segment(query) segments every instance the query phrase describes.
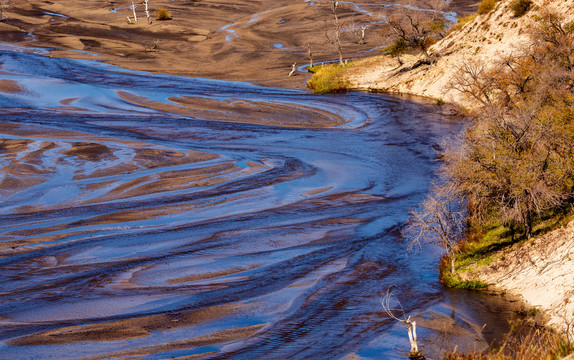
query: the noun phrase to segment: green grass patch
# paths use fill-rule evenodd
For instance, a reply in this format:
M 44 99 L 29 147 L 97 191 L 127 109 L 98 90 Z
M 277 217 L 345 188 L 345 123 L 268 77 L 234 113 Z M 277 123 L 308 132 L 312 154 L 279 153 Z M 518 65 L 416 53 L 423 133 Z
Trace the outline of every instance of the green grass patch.
M 487 288 L 488 284 L 484 282 L 476 280 L 468 281 L 463 281 L 455 277 L 449 276 L 442 283 L 451 288 L 474 290 L 482 289 Z
M 515 243 L 517 238 L 523 238 L 516 231 L 506 226 L 501 225 L 486 229 L 472 229 L 467 241 L 460 245 L 460 251 L 457 255 L 456 270 L 463 270 L 476 263 L 489 264 L 493 259 L 494 253 L 502 249 Z
M 342 92 L 348 91 L 350 85 L 344 76 L 346 71 L 345 70 L 348 66 L 344 66 L 332 64 L 330 65 L 320 65 L 309 68 L 309 72 L 314 74 L 307 83 L 308 88 L 317 93 Z
M 456 255 L 455 270 L 454 277 L 450 272 L 450 258 L 443 257 L 439 266 L 440 276 L 441 282 L 448 287 L 468 289 L 480 289 L 486 287 L 486 284 L 479 281 L 462 281 L 457 273 L 471 271 L 474 267 L 486 266 L 496 259 L 504 260 L 504 256 L 499 254 L 499 251 L 516 243 L 527 240 L 523 228 L 516 226 L 512 227 L 506 225 L 496 224 L 493 219 L 488 225 L 480 226 L 470 226 L 466 241 L 458 245 L 458 251 Z M 559 210 L 549 211 L 536 220 L 533 230 L 533 236 L 540 236 L 544 234 L 567 224 L 574 218 L 574 209 L 569 207 Z

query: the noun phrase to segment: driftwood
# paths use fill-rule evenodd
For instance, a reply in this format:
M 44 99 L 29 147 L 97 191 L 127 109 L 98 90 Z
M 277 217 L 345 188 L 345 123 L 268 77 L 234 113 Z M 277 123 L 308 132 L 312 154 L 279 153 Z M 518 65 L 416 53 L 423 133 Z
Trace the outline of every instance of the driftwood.
M 418 348 L 416 328 L 416 321 L 411 318 L 411 316 L 406 317 L 403 309 L 401 304 L 397 301 L 398 305 L 398 309 L 391 308 L 392 292 L 392 285 L 387 291 L 386 295 L 382 301 L 382 305 L 385 311 L 389 317 L 404 324 L 407 328 L 408 336 L 411 348 L 409 352 L 409 359 L 414 360 L 427 360 L 420 352 Z M 397 315 L 396 312 L 400 312 L 402 314 Z
M 296 71 L 296 64 L 295 62 L 292 66 L 292 69 L 288 76 L 290 77 L 294 75 Z

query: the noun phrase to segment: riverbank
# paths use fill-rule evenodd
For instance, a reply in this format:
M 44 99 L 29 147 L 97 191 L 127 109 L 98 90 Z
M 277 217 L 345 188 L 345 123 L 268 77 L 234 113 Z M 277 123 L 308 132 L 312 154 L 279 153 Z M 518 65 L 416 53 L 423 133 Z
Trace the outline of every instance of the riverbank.
M 429 52 L 433 60 L 429 64 L 422 55 L 402 55 L 402 64 L 389 56 L 379 56 L 361 60 L 340 68 L 331 81 L 344 81 L 348 89 L 380 92 L 413 94 L 436 99 L 437 104 L 456 104 L 468 109 L 476 108 L 480 105 L 479 96 L 468 91 L 472 83 L 464 84 L 459 76 L 462 69 L 466 69 L 468 74 L 475 70 L 475 80 L 478 84 L 489 70 L 501 64 L 511 56 L 521 55 L 532 46 L 531 35 L 533 26 L 548 9 L 564 15 L 564 23 L 574 20 L 574 0 L 562 1 L 534 1 L 525 15 L 517 16 L 511 8 L 512 1 L 495 2 L 492 11 L 469 17 L 449 32 L 448 36 L 438 42 L 430 48 Z M 574 282 L 572 276 L 574 272 L 574 223 L 570 222 L 545 235 L 515 244 L 492 244 L 472 254 L 473 259 L 464 264 L 457 263 L 461 280 L 486 285 L 491 292 L 512 294 L 523 299 L 532 313 L 542 312 L 547 316 L 548 324 L 574 338 L 574 305 L 571 298 L 574 293 Z
M 39 357 L 72 358 L 108 358 L 116 356 L 180 357 L 249 359 L 324 358 L 399 359 L 406 337 L 402 325 L 386 317 L 380 302 L 381 294 L 391 285 L 398 290 L 404 310 L 414 316 L 428 313 L 427 328 L 420 333 L 434 349 L 439 335 L 449 344 L 487 345 L 480 332 L 484 323 L 506 325 L 506 313 L 492 312 L 489 299 L 483 299 L 485 311 L 478 313 L 476 305 L 464 308 L 443 290 L 436 277 L 437 248 L 416 257 L 409 256 L 397 230 L 406 219 L 409 208 L 421 199 L 437 165 L 432 145 L 460 129 L 458 122 L 435 114 L 433 104 L 363 93 L 324 97 L 299 91 L 264 88 L 248 84 L 119 71 L 104 65 L 2 50 L 3 77 L 17 81 L 26 91 L 2 94 L 4 124 L 14 124 L 3 131 L 6 190 L 0 220 L 5 244 L 0 268 L 6 279 L 0 286 L 0 352 L 15 359 Z M 241 119 L 248 101 L 255 103 L 292 105 L 285 113 L 299 114 L 302 109 L 343 119 L 346 126 L 333 129 L 278 128 L 265 125 L 218 121 L 210 112 L 170 113 L 123 100 L 125 92 L 156 101 L 200 97 L 220 106 L 219 110 Z M 465 301 L 478 298 L 463 291 L 452 291 Z M 240 105 L 232 110 L 225 99 L 234 99 Z M 38 97 L 49 92 L 56 83 L 59 93 Z
M 427 64 L 423 55 L 401 55 L 401 65 L 398 60 L 387 55 L 374 56 L 357 61 L 346 67 L 340 75 L 348 84 L 349 90 L 357 90 L 418 95 L 436 99 L 443 103 L 453 103 L 471 108 L 476 106 L 476 100 L 462 93 L 452 83 L 458 71 L 465 66 L 480 65 L 487 69 L 504 61 L 507 57 L 523 53 L 530 43 L 529 37 L 530 29 L 543 10 L 554 9 L 565 15 L 567 22 L 574 18 L 574 0 L 545 2 L 535 1 L 531 11 L 520 17 L 514 16 L 510 6 L 511 1 L 506 0 L 498 2 L 492 11 L 481 15 L 477 14 L 466 17 L 461 24 L 451 28 L 446 37 L 430 47 L 429 52 L 433 62 Z
M 484 255 L 473 259 L 466 255 L 458 265 L 457 272 L 462 281 L 478 281 L 486 283 L 486 288 L 489 292 L 518 296 L 524 300 L 529 307 L 528 312 L 534 315 L 538 313 L 547 320 L 549 325 L 574 339 L 574 278 L 572 274 L 574 270 L 574 220 L 559 224 L 557 229 L 535 238 L 510 245 L 504 241 L 504 235 L 507 229 L 497 229 L 499 242 L 494 242 L 481 249 L 473 249 L 475 254 L 485 250 Z M 498 247 L 502 248 L 498 250 L 490 250 Z M 488 236 L 495 237 L 496 235 L 492 233 Z

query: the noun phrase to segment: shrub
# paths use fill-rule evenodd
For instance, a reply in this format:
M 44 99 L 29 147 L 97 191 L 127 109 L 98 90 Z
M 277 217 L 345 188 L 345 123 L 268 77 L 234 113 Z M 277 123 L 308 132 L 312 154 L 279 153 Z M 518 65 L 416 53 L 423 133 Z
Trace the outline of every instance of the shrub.
M 448 32 L 449 34 L 460 30 L 465 24 L 470 22 L 474 20 L 476 18 L 476 14 L 472 14 L 474 15 L 471 15 L 464 17 L 458 19 L 456 24 L 452 26 L 448 29 Z
M 506 335 L 498 346 L 493 346 L 489 349 L 483 352 L 478 352 L 462 353 L 455 350 L 443 357 L 442 360 L 549 360 L 560 359 L 567 355 L 572 353 L 574 349 L 574 345 L 566 339 L 555 332 L 548 329 L 532 327 L 526 320 L 522 323 L 518 323 L 518 328 L 514 324 L 510 334 Z
M 398 37 L 394 42 L 394 43 L 386 47 L 381 50 L 381 53 L 387 55 L 397 58 L 398 61 L 400 65 L 402 65 L 402 61 L 400 58 L 400 56 L 409 50 L 409 46 L 408 42 L 404 39 L 400 37 Z
M 510 3 L 510 8 L 513 12 L 514 17 L 520 17 L 524 15 L 530 8 L 532 4 L 532 0 L 515 0 Z
M 348 90 L 349 84 L 344 78 L 343 74 L 344 66 L 336 65 L 326 65 L 321 67 L 316 66 L 309 70 L 314 74 L 308 82 L 307 85 L 310 89 L 317 93 L 340 92 L 344 92 Z
M 157 12 L 156 11 L 156 16 L 158 20 L 172 20 L 172 18 L 171 14 L 167 9 L 163 8 L 159 8 Z
M 478 14 L 483 15 L 488 13 L 493 10 L 497 2 L 497 0 L 483 0 L 479 3 L 478 10 Z
M 474 20 L 476 18 L 476 14 L 473 14 L 468 16 L 460 18 L 457 21 L 457 23 L 463 25 Z

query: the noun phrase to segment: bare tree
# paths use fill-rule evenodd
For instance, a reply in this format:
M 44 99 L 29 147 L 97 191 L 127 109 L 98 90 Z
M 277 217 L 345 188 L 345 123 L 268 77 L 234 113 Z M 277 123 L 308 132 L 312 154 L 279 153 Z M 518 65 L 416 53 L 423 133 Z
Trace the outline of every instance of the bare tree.
M 433 184 L 429 194 L 425 200 L 421 203 L 419 210 L 411 210 L 411 217 L 403 233 L 412 240 L 410 247 L 419 246 L 424 242 L 428 242 L 437 244 L 447 251 L 451 260 L 451 272 L 453 275 L 455 270 L 456 246 L 462 238 L 465 226 L 466 213 L 464 203 L 464 199 L 459 193 L 453 184 L 448 182 L 444 182 L 440 184 Z
M 151 16 L 149 10 L 148 4 L 148 0 L 144 0 L 145 9 L 146 17 L 149 25 L 150 24 L 152 23 Z
M 309 67 L 310 68 L 312 68 L 314 63 L 313 60 L 313 54 L 311 49 L 311 45 L 309 43 L 307 46 L 308 51 Z
M 365 35 L 367 27 L 366 25 L 358 25 L 355 21 L 351 21 L 345 26 L 344 33 L 348 34 L 352 41 L 353 41 L 357 44 L 362 45 L 366 44 L 365 39 Z
M 429 47 L 436 42 L 438 38 L 442 38 L 446 30 L 446 21 L 442 9 L 448 5 L 451 1 L 435 0 L 427 0 L 428 9 L 416 9 L 411 6 L 393 6 L 392 9 L 388 9 L 381 15 L 383 23 L 383 37 L 387 38 L 391 43 L 400 42 L 404 44 L 411 49 L 417 50 L 424 54 L 426 60 L 429 64 L 432 60 L 428 51 Z
M 448 87 L 461 93 L 472 101 L 477 101 L 483 105 L 490 105 L 492 102 L 495 90 L 495 83 L 492 77 L 492 72 L 487 69 L 486 65 L 472 60 L 469 60 L 462 65 L 457 67 L 454 76 L 449 82 Z
M 292 69 L 289 74 L 288 76 L 290 77 L 294 75 L 296 71 L 296 66 L 297 64 L 295 63 L 293 64 L 292 65 Z
M 134 2 L 134 0 L 131 0 L 133 13 L 134 18 L 134 22 L 137 22 L 138 20 L 136 12 L 136 6 Z
M 365 40 L 365 32 L 367 27 L 365 26 L 361 26 L 360 31 L 361 29 L 361 37 L 360 44 L 363 45 L 366 43 Z
M 138 19 L 136 9 L 136 3 L 132 0 L 131 1 L 132 5 L 131 7 L 133 15 L 133 22 L 132 19 L 128 16 L 127 15 L 128 24 L 132 24 L 138 21 Z M 151 15 L 149 11 L 149 0 L 144 0 L 140 3 L 143 3 L 145 8 L 144 10 L 145 12 L 148 24 L 152 24 Z
M 339 65 L 344 65 L 342 49 L 341 42 L 341 25 L 338 12 L 340 5 L 340 0 L 329 0 L 328 4 L 333 15 L 334 35 L 330 37 L 328 29 L 326 32 L 327 41 L 336 47 L 338 53 L 339 59 Z
M 408 335 L 411 348 L 409 354 L 409 360 L 425 360 L 425 357 L 420 352 L 418 348 L 416 326 L 416 321 L 410 316 L 407 317 L 402 306 L 399 301 L 393 299 L 392 294 L 392 286 L 387 289 L 386 294 L 382 301 L 383 308 L 389 317 L 404 324 L 407 328 Z M 395 302 L 398 308 L 392 307 Z

